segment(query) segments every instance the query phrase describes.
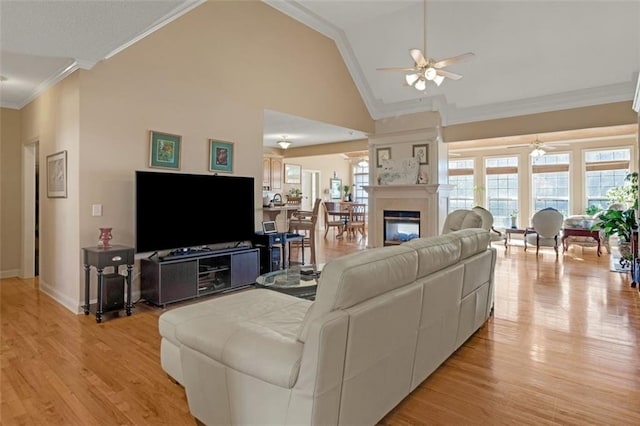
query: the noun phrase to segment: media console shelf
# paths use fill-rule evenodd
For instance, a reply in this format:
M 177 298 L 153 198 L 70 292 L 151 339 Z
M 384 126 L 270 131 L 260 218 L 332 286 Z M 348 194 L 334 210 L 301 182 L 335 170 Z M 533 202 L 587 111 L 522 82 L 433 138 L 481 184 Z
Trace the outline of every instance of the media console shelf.
M 169 259 L 160 260 L 156 258 L 148 259 L 141 259 L 141 297 L 148 302 L 163 307 L 171 303 L 239 288 L 254 284 L 259 274 L 259 248 L 237 248 L 236 249 L 220 250 L 205 252 L 197 256 L 190 255 L 183 258 L 175 255 Z

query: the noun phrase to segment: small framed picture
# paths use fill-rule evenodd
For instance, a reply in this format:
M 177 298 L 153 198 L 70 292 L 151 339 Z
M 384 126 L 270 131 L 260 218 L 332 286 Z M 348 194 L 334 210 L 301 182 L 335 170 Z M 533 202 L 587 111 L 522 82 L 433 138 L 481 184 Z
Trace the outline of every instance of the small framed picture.
M 413 157 L 418 159 L 420 165 L 428 165 L 429 163 L 429 145 L 427 144 L 419 144 L 417 145 L 413 145 Z
M 285 183 L 292 184 L 301 184 L 301 165 L 289 164 L 284 164 L 285 176 Z
M 233 171 L 234 144 L 232 142 L 228 142 L 211 139 L 209 139 L 210 147 L 209 171 L 232 173 Z
M 330 199 L 335 200 L 339 200 L 341 199 L 342 189 L 342 180 L 338 178 L 331 178 L 330 181 Z
M 46 156 L 47 174 L 47 198 L 67 198 L 67 150 Z
M 180 170 L 180 164 L 181 136 L 166 133 L 162 133 L 154 131 L 150 131 L 150 160 L 149 167 L 162 168 Z
M 391 149 L 392 148 L 389 147 L 385 148 L 377 148 L 376 151 L 376 164 L 378 168 L 383 167 L 383 160 L 387 160 L 391 159 Z

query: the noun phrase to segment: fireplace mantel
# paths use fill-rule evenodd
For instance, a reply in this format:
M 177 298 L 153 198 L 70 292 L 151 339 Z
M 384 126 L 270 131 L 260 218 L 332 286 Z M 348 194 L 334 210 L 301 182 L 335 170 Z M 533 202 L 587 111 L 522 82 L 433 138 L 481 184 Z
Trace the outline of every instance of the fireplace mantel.
M 446 191 L 447 195 L 454 187 L 453 185 L 445 184 L 404 184 L 400 185 L 376 185 L 362 186 L 369 194 L 380 193 L 397 193 L 398 191 L 407 192 L 405 191 L 413 192 L 431 194 Z
M 383 247 L 383 210 L 397 210 L 420 211 L 420 227 L 421 237 L 438 235 L 447 214 L 449 195 L 454 186 L 447 184 L 413 184 L 411 185 L 377 185 L 363 186 L 369 195 L 369 219 L 368 230 L 369 238 L 368 243 L 370 247 Z

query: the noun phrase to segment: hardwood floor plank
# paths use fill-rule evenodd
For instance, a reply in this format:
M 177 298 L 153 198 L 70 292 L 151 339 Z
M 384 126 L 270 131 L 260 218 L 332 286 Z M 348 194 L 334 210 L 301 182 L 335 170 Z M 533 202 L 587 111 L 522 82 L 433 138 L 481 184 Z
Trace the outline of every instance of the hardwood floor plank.
M 571 249 L 557 258 L 552 250 L 541 250 L 540 256 L 516 246 L 507 248 L 497 245 L 495 315 L 424 382 L 381 421 L 380 425 L 440 425 L 463 424 L 520 425 L 640 425 L 640 298 L 637 290 L 630 287 L 629 275 L 610 271 L 610 256 L 597 257 L 594 250 Z M 172 381 L 161 368 L 158 316 L 167 310 L 138 303 L 132 316 L 106 314 L 103 324 L 97 324 L 93 316 L 75 315 L 38 290 L 37 280 L 0 279 L 0 423 L 10 425 L 196 425 L 189 412 L 184 389 Z M 336 240 L 330 233 L 326 240 L 320 232 L 318 239 L 318 263 L 365 248 L 366 239 Z M 168 310 L 197 301 L 169 305 Z M 292 260 L 301 255 L 293 252 Z

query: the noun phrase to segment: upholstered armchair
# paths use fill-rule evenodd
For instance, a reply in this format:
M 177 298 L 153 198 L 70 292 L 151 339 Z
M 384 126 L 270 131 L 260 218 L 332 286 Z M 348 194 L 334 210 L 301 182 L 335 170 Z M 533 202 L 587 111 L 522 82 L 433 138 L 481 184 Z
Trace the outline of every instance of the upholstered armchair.
M 471 210 L 477 214 L 482 218 L 482 222 L 481 227 L 489 231 L 490 239 L 491 242 L 496 241 L 502 241 L 503 237 L 502 233 L 496 230 L 493 226 L 494 218 L 491 212 L 484 208 L 480 206 L 474 206 Z
M 443 227 L 442 234 L 445 234 L 462 229 L 471 228 L 482 228 L 483 221 L 481 216 L 472 210 L 460 209 L 449 213 L 445 219 Z
M 539 211 L 534 214 L 531 220 L 532 226 L 534 233 L 528 234 L 526 236 L 527 243 L 536 246 L 536 256 L 541 246 L 554 248 L 557 256 L 558 254 L 558 245 L 560 241 L 560 235 L 563 224 L 564 217 L 558 210 L 551 208 L 547 208 Z

